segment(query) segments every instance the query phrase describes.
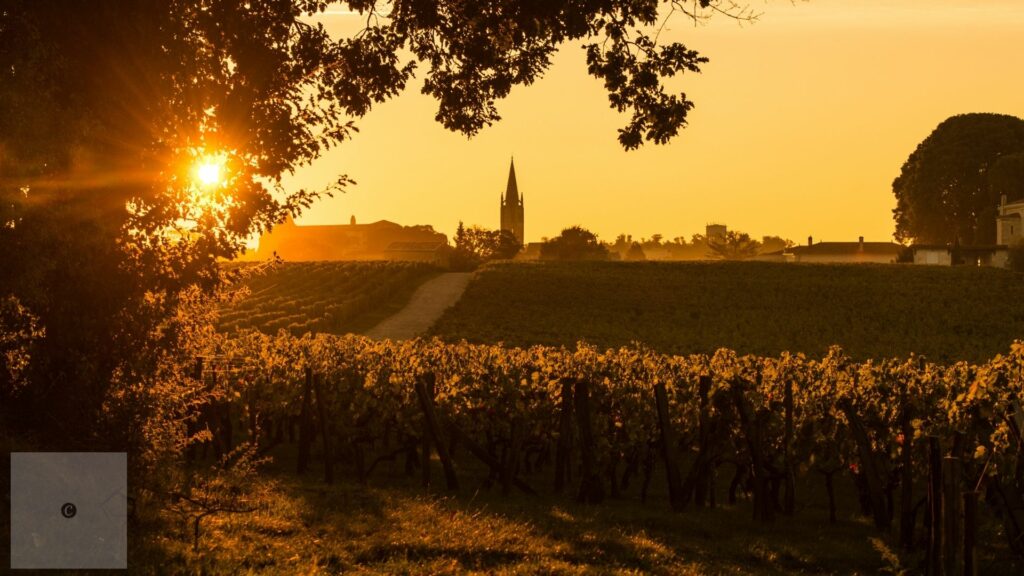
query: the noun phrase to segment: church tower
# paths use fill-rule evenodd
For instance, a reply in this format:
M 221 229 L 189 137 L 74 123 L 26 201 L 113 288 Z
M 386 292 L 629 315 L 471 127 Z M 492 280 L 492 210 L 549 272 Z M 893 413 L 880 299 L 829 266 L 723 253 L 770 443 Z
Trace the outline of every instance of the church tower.
M 511 231 L 520 244 L 525 244 L 524 239 L 524 202 L 518 191 L 513 160 L 510 164 L 510 167 L 506 191 L 500 203 L 501 213 L 501 229 Z

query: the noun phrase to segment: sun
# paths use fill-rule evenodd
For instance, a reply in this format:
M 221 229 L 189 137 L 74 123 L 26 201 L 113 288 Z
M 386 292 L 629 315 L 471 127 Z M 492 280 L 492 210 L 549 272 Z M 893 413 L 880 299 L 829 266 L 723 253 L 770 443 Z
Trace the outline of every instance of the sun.
M 220 186 L 224 184 L 225 175 L 225 166 L 226 158 L 222 155 L 206 155 L 197 159 L 194 165 L 193 171 L 193 175 L 196 182 L 201 188 L 208 189 Z

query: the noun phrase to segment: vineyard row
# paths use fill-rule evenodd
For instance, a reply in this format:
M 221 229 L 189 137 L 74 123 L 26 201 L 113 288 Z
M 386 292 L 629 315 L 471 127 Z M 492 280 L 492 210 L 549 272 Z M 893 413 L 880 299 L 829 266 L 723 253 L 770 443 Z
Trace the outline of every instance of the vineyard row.
M 299 470 L 306 471 L 314 435 L 322 442 L 327 480 L 333 481 L 336 461 L 352 462 L 356 478 L 365 483 L 380 460 L 405 454 L 409 471 L 419 466 L 427 484 L 431 449 L 443 465 L 447 488 L 458 489 L 459 483 L 453 452 L 464 449 L 484 463 L 504 491 L 536 492 L 537 474 L 553 463 L 555 492 L 571 488 L 580 502 L 595 503 L 628 490 L 631 480 L 639 477 L 644 500 L 655 465 L 664 468 L 672 509 L 715 504 L 715 480 L 723 470 L 732 470 L 729 500 L 743 487 L 751 493 L 755 520 L 766 521 L 795 511 L 795 477 L 817 471 L 824 479 L 835 519 L 833 476 L 851 473 L 862 494 L 863 507 L 882 531 L 896 526 L 903 548 L 926 547 L 931 567 L 945 566 L 948 574 L 970 573 L 978 500 L 993 508 L 1002 521 L 1013 552 L 1024 554 L 1024 414 L 1024 343 L 1015 343 L 1008 354 L 981 364 L 938 365 L 922 357 L 855 363 L 836 347 L 820 360 L 787 354 L 777 357 L 739 356 L 726 349 L 711 355 L 671 356 L 637 346 L 603 351 L 581 343 L 575 350 L 545 347 L 517 348 L 424 340 L 401 342 L 375 341 L 355 336 L 270 336 L 247 331 L 224 342 L 205 363 L 206 382 L 248 415 L 251 434 L 281 440 L 282 425 L 293 421 L 299 428 Z M 213 418 L 216 442 L 231 444 L 223 435 L 229 417 Z M 231 403 L 223 402 L 207 412 L 230 414 Z M 915 530 L 922 509 L 926 529 Z

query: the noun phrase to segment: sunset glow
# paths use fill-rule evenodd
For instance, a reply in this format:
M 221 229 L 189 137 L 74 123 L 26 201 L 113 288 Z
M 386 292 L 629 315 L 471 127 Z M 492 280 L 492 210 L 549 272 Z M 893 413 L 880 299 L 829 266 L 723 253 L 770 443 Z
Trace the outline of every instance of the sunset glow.
M 199 158 L 196 163 L 193 170 L 195 182 L 202 188 L 208 189 L 224 185 L 225 173 L 225 166 L 226 158 L 222 155 L 206 155 Z
M 578 45 L 562 46 L 545 76 L 533 85 L 514 88 L 509 97 L 496 103 L 503 119 L 471 139 L 446 130 L 435 121 L 436 101 L 419 93 L 419 82 L 414 80 L 400 97 L 376 107 L 358 123 L 360 133 L 285 181 L 290 188 L 318 188 L 341 172 L 359 182 L 344 194 L 318 201 L 300 217 L 299 224 L 345 223 L 353 213 L 361 223 L 385 219 L 408 225 L 430 224 L 451 237 L 459 221 L 493 228 L 499 225 L 498 203 L 512 154 L 529 215 L 527 242 L 556 235 L 567 225 L 582 224 L 611 242 L 617 234 L 679 236 L 702 232 L 706 223 L 721 222 L 756 236 L 775 233 L 802 243 L 809 236 L 826 240 L 890 241 L 894 230 L 892 182 L 910 153 L 942 120 L 957 113 L 990 112 L 1024 116 L 1024 75 L 1011 73 L 1024 67 L 1024 3 L 1017 0 L 862 1 L 828 0 L 794 1 L 755 2 L 762 15 L 757 23 L 741 26 L 725 17 L 697 26 L 677 15 L 661 33 L 662 41 L 679 40 L 711 59 L 700 74 L 675 78 L 669 88 L 686 92 L 695 103 L 688 125 L 671 144 L 624 152 L 615 140 L 616 132 L 629 118 L 610 109 L 602 83 L 587 74 L 584 55 Z M 327 14 L 319 19 L 333 36 L 354 35 L 365 25 L 365 17 Z

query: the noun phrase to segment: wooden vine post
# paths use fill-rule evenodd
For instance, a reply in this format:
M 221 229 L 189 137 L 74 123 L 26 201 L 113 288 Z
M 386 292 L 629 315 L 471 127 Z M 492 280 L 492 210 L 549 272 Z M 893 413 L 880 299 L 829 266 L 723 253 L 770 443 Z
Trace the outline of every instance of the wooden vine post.
M 432 390 L 436 381 L 435 373 L 429 372 L 416 380 L 415 389 L 426 423 L 432 443 L 436 449 L 444 471 L 447 489 L 453 491 L 458 490 L 459 485 L 454 466 L 449 454 L 448 449 L 441 432 L 437 417 L 434 410 L 433 399 L 427 392 L 428 384 Z
M 595 447 L 591 421 L 589 389 L 588 382 L 582 378 L 575 381 L 575 410 L 579 431 L 582 466 L 582 476 L 577 500 L 582 503 L 589 504 L 596 504 L 602 502 L 604 498 L 604 491 L 601 479 L 596 469 L 596 460 Z
M 663 382 L 659 382 L 654 385 L 656 407 L 659 424 L 661 449 L 666 468 L 670 502 L 672 509 L 677 512 L 682 511 L 686 505 L 686 498 L 683 493 L 679 468 L 675 457 L 676 439 L 669 414 L 666 388 Z
M 962 516 L 962 495 L 960 487 L 961 469 L 961 459 L 955 456 L 948 456 L 943 459 L 943 486 L 942 501 L 944 525 L 943 530 L 943 550 L 944 576 L 963 576 L 963 536 L 961 528 Z
M 698 397 L 699 405 L 698 428 L 698 454 L 691 470 L 683 483 L 682 492 L 685 505 L 692 496 L 697 507 L 703 507 L 710 500 L 713 507 L 713 494 L 711 494 L 712 459 L 711 448 L 712 428 L 709 407 L 709 396 L 712 380 L 709 375 L 701 375 L 698 381 Z
M 941 576 L 943 572 L 941 563 L 942 551 L 942 518 L 943 514 L 942 499 L 943 478 L 941 450 L 938 437 L 930 436 L 928 440 L 929 472 L 928 484 L 929 532 L 926 571 L 926 576 Z
M 978 510 L 979 492 L 975 491 L 965 491 L 963 495 L 963 520 L 963 576 L 977 576 L 977 559 L 976 555 Z
M 332 485 L 334 481 L 333 456 L 329 428 L 329 417 L 323 390 L 323 380 L 322 375 L 318 374 L 313 378 L 319 424 L 321 431 L 323 446 L 325 474 L 325 482 Z
M 305 375 L 302 400 L 300 412 L 299 433 L 299 442 L 297 464 L 297 473 L 301 475 L 307 471 L 309 464 L 313 431 L 311 412 L 312 396 L 312 368 L 307 366 L 305 370 Z
M 554 491 L 560 494 L 564 489 L 566 482 L 571 480 L 571 464 L 570 459 L 573 411 L 573 378 L 564 377 L 560 379 L 561 385 L 559 433 L 556 449 Z
M 784 443 L 783 447 L 784 469 L 784 492 L 783 513 L 791 517 L 795 510 L 795 474 L 792 459 L 792 449 L 794 429 L 794 416 L 793 383 L 792 378 L 786 378 L 784 384 L 783 404 L 784 408 Z

